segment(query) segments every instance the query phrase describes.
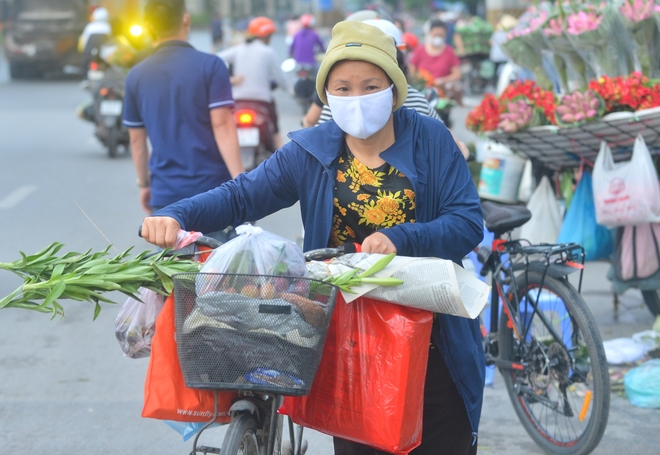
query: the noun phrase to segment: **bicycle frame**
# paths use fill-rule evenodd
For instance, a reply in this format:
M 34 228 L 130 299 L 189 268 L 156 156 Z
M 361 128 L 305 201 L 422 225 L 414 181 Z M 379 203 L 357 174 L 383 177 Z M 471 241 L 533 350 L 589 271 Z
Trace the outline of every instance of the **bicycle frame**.
M 497 337 L 499 329 L 500 303 L 512 329 L 519 340 L 525 340 L 530 336 L 531 324 L 534 315 L 538 316 L 548 330 L 556 340 L 562 340 L 562 347 L 569 353 L 568 343 L 559 336 L 538 306 L 540 296 L 546 276 L 562 278 L 575 271 L 580 271 L 578 293 L 581 289 L 585 256 L 584 249 L 579 245 L 574 243 L 553 245 L 549 244 L 533 245 L 525 240 L 509 240 L 494 238 L 491 249 L 483 248 L 478 252 L 479 260 L 484 264 L 481 273 L 483 277 L 491 272 L 491 282 L 492 288 L 491 297 L 490 330 L 485 345 L 487 365 L 495 365 L 503 369 L 525 370 L 528 364 L 500 359 L 497 344 Z M 514 273 L 524 271 L 526 279 L 529 271 L 537 271 L 543 275 L 536 296 L 525 293 L 525 303 L 529 309 L 523 318 L 519 310 L 523 302 L 519 298 L 519 292 Z

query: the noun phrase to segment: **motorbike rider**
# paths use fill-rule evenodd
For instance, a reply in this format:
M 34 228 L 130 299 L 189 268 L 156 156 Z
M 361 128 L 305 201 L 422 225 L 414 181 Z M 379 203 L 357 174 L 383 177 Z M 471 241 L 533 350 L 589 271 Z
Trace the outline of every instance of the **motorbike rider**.
M 316 68 L 317 64 L 316 59 L 316 55 L 320 53 L 325 53 L 325 47 L 319 36 L 314 29 L 315 19 L 312 14 L 307 13 L 301 16 L 300 21 L 302 29 L 297 32 L 290 47 L 289 52 L 290 56 L 295 60 L 297 64 Z
M 402 38 L 406 46 L 406 51 L 407 55 L 411 55 L 414 51 L 419 45 L 419 40 L 415 34 L 411 32 L 403 32 Z
M 447 28 L 445 23 L 437 19 L 430 22 L 424 45 L 417 48 L 409 61 L 412 73 L 420 70 L 424 70 L 431 74 L 433 78 L 433 85 L 442 90 L 445 94 L 454 99 L 460 104 L 462 94 L 460 60 L 457 56 L 452 46 L 448 45 L 446 40 L 447 34 Z
M 85 76 L 90 64 L 94 56 L 95 52 L 98 53 L 100 47 L 112 34 L 112 29 L 109 20 L 109 14 L 107 9 L 100 7 L 94 10 L 91 17 L 91 21 L 84 28 L 78 42 L 78 51 L 83 54 L 82 72 Z
M 248 36 L 245 42 L 224 50 L 216 54 L 228 65 L 233 67 L 232 90 L 234 100 L 244 100 L 260 104 L 267 108 L 275 129 L 273 140 L 276 150 L 284 144 L 279 132 L 277 111 L 272 93 L 272 83 L 285 90 L 287 89 L 287 80 L 279 65 L 275 50 L 269 44 L 271 37 L 277 30 L 274 22 L 266 17 L 258 17 L 251 20 L 248 26 Z

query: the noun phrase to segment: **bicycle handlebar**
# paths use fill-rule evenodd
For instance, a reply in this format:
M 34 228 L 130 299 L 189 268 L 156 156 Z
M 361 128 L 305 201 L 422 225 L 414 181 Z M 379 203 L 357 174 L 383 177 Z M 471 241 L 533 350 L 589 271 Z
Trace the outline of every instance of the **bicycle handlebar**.
M 323 260 L 337 257 L 352 253 L 361 252 L 361 245 L 356 243 L 347 243 L 335 248 L 323 248 L 311 250 L 303 254 L 306 261 L 319 260 Z M 194 241 L 194 244 L 214 249 L 220 247 L 224 243 L 214 238 L 203 235 Z M 172 255 L 187 255 L 191 254 L 189 248 L 185 247 L 178 250 L 173 250 L 169 253 Z M 142 225 L 140 225 L 138 229 L 138 236 L 142 238 Z

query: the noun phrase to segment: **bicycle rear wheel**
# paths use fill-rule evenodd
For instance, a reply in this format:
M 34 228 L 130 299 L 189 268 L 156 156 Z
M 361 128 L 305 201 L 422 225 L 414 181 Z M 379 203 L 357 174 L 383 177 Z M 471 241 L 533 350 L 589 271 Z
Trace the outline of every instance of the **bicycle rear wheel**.
M 541 282 L 541 274 L 531 272 L 519 276 L 516 280 L 520 303 L 516 317 L 520 322 L 520 336 L 506 317 L 501 318 L 499 338 L 501 357 L 506 360 L 526 364 L 524 370 L 501 369 L 508 392 L 519 419 L 533 440 L 547 453 L 563 455 L 581 455 L 591 453 L 599 443 L 607 426 L 610 399 L 608 370 L 602 342 L 594 319 L 581 296 L 567 281 L 547 277 Z
M 252 415 L 240 413 L 234 418 L 228 428 L 222 446 L 221 453 L 224 455 L 259 455 L 259 440 L 256 433 L 258 425 L 256 421 Z

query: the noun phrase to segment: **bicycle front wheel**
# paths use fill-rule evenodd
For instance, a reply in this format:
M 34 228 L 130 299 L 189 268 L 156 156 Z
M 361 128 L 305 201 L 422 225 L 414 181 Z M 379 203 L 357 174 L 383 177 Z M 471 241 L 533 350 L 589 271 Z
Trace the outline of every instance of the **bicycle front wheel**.
M 221 454 L 226 455 L 259 455 L 259 445 L 258 438 L 256 433 L 258 425 L 252 415 L 246 414 L 238 414 L 231 422 L 227 430 L 222 446 Z
M 594 319 L 582 297 L 567 281 L 542 276 L 537 273 L 529 272 L 516 278 L 519 303 L 512 316 L 519 322 L 515 329 L 507 317 L 501 317 L 499 340 L 502 359 L 523 364 L 523 369 L 501 369 L 508 392 L 519 419 L 533 440 L 547 453 L 563 455 L 582 455 L 590 453 L 600 442 L 608 421 L 610 397 L 609 374 L 601 338 Z M 513 303 L 513 295 L 507 293 L 507 297 Z

